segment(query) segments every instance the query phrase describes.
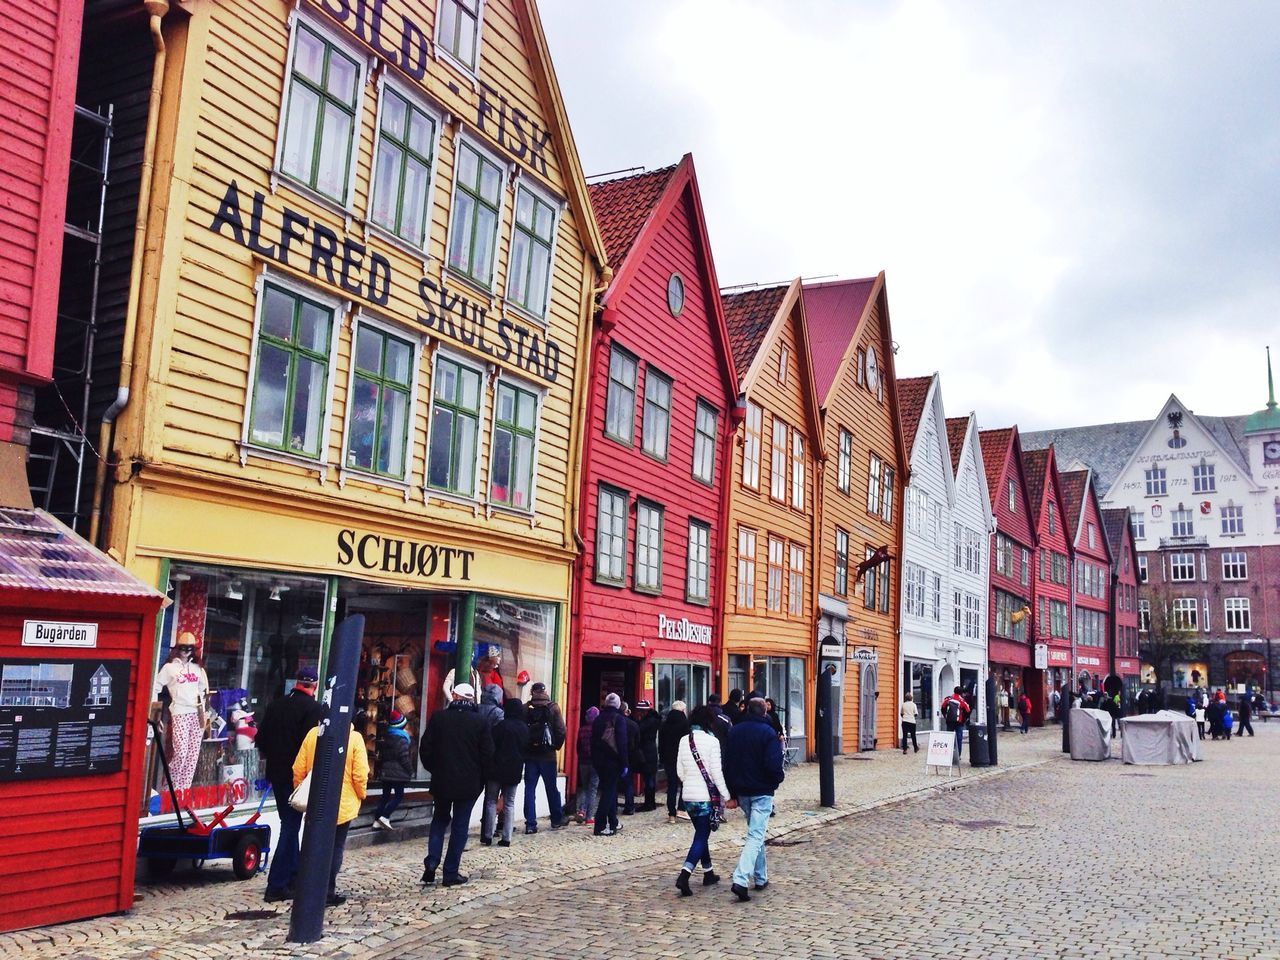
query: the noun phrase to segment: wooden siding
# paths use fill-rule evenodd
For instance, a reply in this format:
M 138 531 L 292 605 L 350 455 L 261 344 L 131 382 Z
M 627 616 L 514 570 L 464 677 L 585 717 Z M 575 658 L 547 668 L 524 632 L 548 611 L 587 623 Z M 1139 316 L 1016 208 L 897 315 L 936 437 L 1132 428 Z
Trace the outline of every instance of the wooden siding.
M 529 44 L 511 2 L 486 3 L 477 84 L 452 65 L 429 58 L 420 84 L 385 66 L 380 72 L 454 119 L 440 133 L 431 198 L 431 223 L 425 255 L 386 239 L 364 221 L 370 195 L 379 86 L 373 70 L 364 75 L 350 213 L 272 173 L 290 40 L 289 4 L 230 0 L 196 7 L 188 26 L 166 28 L 190 32 L 183 59 L 172 60 L 157 170 L 190 171 L 164 179 L 151 227 L 163 231 L 164 264 L 157 285 L 159 305 L 146 363 L 150 388 L 122 417 L 118 444 L 125 456 L 143 457 L 152 476 L 169 471 L 205 478 L 214 489 L 267 486 L 291 498 L 342 504 L 371 518 L 409 515 L 442 525 L 435 533 L 451 541 L 482 537 L 569 551 L 577 393 L 575 386 L 588 294 L 588 252 L 573 204 L 566 204 L 558 227 L 546 329 L 509 308 L 507 316 L 560 346 L 559 369 L 554 383 L 422 323 L 421 277 L 488 309 L 487 343 L 496 344 L 512 231 L 515 182 L 528 181 L 564 198 L 569 195 L 555 134 L 544 152 L 545 165 L 518 158 L 495 142 L 499 96 L 541 130 L 551 130 L 554 117 L 537 96 Z M 408 498 L 403 487 L 342 470 L 353 323 L 341 310 L 334 328 L 336 347 L 329 375 L 330 409 L 323 432 L 324 480 L 315 466 L 248 453 L 242 466 L 240 442 L 249 394 L 258 280 L 265 267 L 270 275 L 345 301 L 423 343 L 407 457 Z M 487 517 L 493 376 L 481 402 L 475 501 L 423 496 L 433 355 L 440 348 L 545 391 L 539 423 L 533 516 L 497 510 Z M 456 145 L 461 135 L 492 151 L 520 174 L 504 183 L 492 298 L 469 283 L 447 276 L 444 263 Z M 285 263 L 250 251 L 230 227 L 210 227 L 235 183 L 247 242 L 257 193 L 262 195 L 259 240 L 264 245 L 277 242 L 286 208 L 339 237 L 357 243 L 389 263 L 387 302 L 380 306 L 342 289 L 339 276 L 307 275 L 311 239 L 297 240 Z M 403 16 L 411 16 L 430 40 L 434 26 L 425 7 L 402 0 L 382 4 L 384 37 L 398 38 Z M 342 40 L 354 55 L 375 57 L 355 35 L 355 13 L 342 23 L 312 12 L 308 21 Z M 122 517 L 129 505 L 121 487 L 114 504 Z M 112 541 L 124 548 L 125 530 L 112 529 Z M 492 103 L 488 114 L 477 105 L 482 94 Z
M 990 586 L 987 599 L 989 647 L 1018 648 L 1030 665 L 1030 646 L 1035 630 L 1035 553 L 1038 542 L 1034 529 L 1027 489 L 1015 427 L 1012 439 L 1004 452 L 1003 463 L 997 471 L 999 479 L 994 490 L 989 491 L 997 528 L 988 541 L 988 563 Z M 996 606 L 995 597 L 997 588 L 1021 597 L 1033 606 L 1027 629 L 1027 643 L 1019 644 L 996 634 Z M 996 538 L 1001 534 L 1013 540 L 1018 548 L 1025 547 L 1033 556 L 1028 585 L 1023 585 L 1018 577 L 1008 577 L 997 570 L 995 559 Z M 1012 478 L 1015 487 L 1014 510 L 1009 510 L 1008 483 Z M 992 663 L 1003 663 L 1006 659 L 996 651 L 988 654 Z

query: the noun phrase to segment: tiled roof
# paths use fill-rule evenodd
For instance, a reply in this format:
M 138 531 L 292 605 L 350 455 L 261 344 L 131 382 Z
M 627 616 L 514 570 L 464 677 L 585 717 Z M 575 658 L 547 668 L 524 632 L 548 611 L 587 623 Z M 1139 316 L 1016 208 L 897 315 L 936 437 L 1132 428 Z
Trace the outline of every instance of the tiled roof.
M 994 509 L 1000 495 L 998 488 L 1000 479 L 1011 444 L 1013 428 L 1004 428 L 979 431 L 979 437 L 987 480 L 988 492 Z
M 721 295 L 736 369 L 740 378 L 746 375 L 789 289 L 789 284 L 775 287 L 753 289 L 739 293 Z
M 897 393 L 899 412 L 908 451 L 912 448 L 923 412 L 932 376 L 897 379 Z
M 946 426 L 952 464 L 953 472 L 958 469 L 969 421 L 969 417 L 946 418 Z
M 1030 511 L 1036 527 L 1039 523 L 1040 510 L 1047 474 L 1048 450 L 1023 451 L 1022 458 L 1024 472 L 1030 499 Z
M 1123 544 L 1124 529 L 1130 524 L 1130 508 L 1105 508 L 1101 510 L 1103 525 L 1113 558 L 1118 560 Z
M 1067 526 L 1069 540 L 1074 538 L 1079 527 L 1080 517 L 1084 509 L 1084 498 L 1087 493 L 1087 482 L 1089 474 L 1087 470 L 1074 470 L 1065 472 L 1059 471 L 1059 480 L 1064 501 L 1063 510 Z
M 608 259 L 616 270 L 625 259 L 654 207 L 661 197 L 678 165 L 630 176 L 588 184 L 588 193 L 605 246 Z
M 0 508 L 0 587 L 55 592 L 161 598 L 157 591 L 136 578 L 122 566 L 91 545 L 55 518 L 41 510 L 28 510 Z
M 806 318 L 809 334 L 815 384 L 820 404 L 825 402 L 850 342 L 854 336 L 877 277 L 852 280 L 806 284 L 802 287 Z M 914 432 L 908 432 L 907 436 L 914 440 Z

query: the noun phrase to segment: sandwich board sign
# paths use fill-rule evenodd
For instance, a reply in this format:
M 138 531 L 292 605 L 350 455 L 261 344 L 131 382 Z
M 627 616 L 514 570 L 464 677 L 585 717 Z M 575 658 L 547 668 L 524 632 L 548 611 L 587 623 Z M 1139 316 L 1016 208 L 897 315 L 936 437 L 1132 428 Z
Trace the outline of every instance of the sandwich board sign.
M 958 759 L 956 748 L 956 733 L 952 731 L 935 731 L 930 731 L 926 759 L 926 772 L 934 772 L 934 768 L 943 767 L 947 768 L 949 776 L 953 769 L 959 774 Z

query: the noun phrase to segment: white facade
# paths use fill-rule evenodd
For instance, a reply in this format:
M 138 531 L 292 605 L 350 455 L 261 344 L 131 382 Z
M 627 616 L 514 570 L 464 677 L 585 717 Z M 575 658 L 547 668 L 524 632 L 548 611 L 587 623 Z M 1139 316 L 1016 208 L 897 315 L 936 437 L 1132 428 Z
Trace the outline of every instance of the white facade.
M 980 710 L 985 709 L 984 687 L 987 674 L 987 546 L 993 526 L 975 418 L 971 415 L 965 423 L 963 448 L 954 473 L 938 374 L 931 378 L 914 438 L 908 436 L 911 472 L 904 500 L 904 528 L 901 570 L 902 628 L 899 669 L 904 691 L 911 688 L 920 708 L 919 729 L 933 729 L 939 725 L 939 704 L 956 686 L 976 682 Z

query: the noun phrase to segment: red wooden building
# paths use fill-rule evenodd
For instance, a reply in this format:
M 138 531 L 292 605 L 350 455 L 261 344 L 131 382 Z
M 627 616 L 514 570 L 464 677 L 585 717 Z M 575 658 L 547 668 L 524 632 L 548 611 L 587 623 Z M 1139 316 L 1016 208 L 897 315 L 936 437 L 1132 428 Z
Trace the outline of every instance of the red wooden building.
M 602 299 L 592 351 L 583 457 L 580 530 L 584 550 L 578 562 L 569 663 L 569 725 L 572 732 L 587 710 L 615 691 L 632 703 L 644 697 L 664 711 L 674 699 L 699 704 L 713 687 L 720 649 L 719 624 L 723 605 L 722 562 L 726 477 L 736 422 L 737 381 L 692 160 L 688 154 L 674 167 L 590 185 L 590 196 L 615 273 Z
M 1103 524 L 1102 511 L 1090 469 L 1059 472 L 1069 533 L 1073 541 L 1074 577 L 1072 629 L 1074 640 L 1074 686 L 1077 690 L 1087 673 L 1089 689 L 1100 688 L 1103 677 L 1112 672 L 1112 555 Z
M 79 0 L 49 0 L 41 5 L 0 0 L 0 29 L 6 37 L 0 61 L 0 112 L 5 118 L 0 131 L 0 271 L 0 443 L 28 444 L 33 408 L 32 386 L 50 379 L 52 365 L 83 3 Z
M 1033 557 L 1038 545 L 1035 523 L 1017 428 L 1010 428 L 981 431 L 979 435 L 996 528 L 992 536 L 989 568 L 990 586 L 988 621 L 988 649 L 989 669 L 1002 689 L 1010 693 L 1012 702 L 1025 689 L 1033 704 L 1032 723 L 1043 724 L 1045 698 L 1043 671 L 1035 669 L 1033 655 Z
M 1127 701 L 1136 699 L 1140 684 L 1139 631 L 1139 618 L 1137 606 L 1138 577 L 1136 544 L 1133 539 L 1129 508 L 1107 508 L 1102 510 L 1103 523 L 1112 557 L 1112 603 L 1112 672 L 1123 681 Z
M 1036 567 L 1033 579 L 1034 641 L 1048 646 L 1046 668 L 1043 680 L 1047 707 L 1054 690 L 1072 690 L 1072 644 L 1074 621 L 1072 583 L 1074 557 L 1072 523 L 1068 516 L 1053 448 L 1022 453 L 1024 474 L 1031 499 L 1031 514 L 1037 538 Z

